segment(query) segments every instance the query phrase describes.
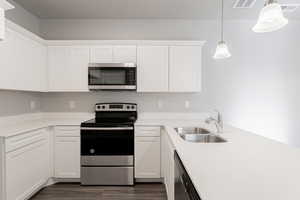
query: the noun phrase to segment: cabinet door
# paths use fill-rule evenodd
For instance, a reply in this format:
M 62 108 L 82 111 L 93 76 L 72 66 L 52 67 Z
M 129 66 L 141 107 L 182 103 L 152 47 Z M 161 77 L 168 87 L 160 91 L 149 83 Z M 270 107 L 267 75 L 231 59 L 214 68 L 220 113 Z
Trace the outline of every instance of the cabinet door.
M 130 62 L 136 63 L 137 55 L 137 50 L 136 46 L 114 46 L 113 51 L 113 62 L 116 63 L 128 63 L 126 62 L 132 63 Z
M 91 53 L 90 62 L 93 63 L 112 63 L 113 61 L 113 47 L 111 46 L 96 46 L 98 47 L 93 47 L 90 49 Z
M 17 199 L 26 199 L 34 192 L 46 183 L 49 177 L 50 156 L 49 147 L 49 140 L 48 136 L 46 132 L 44 132 L 44 138 L 37 141 L 16 149 L 7 153 L 6 154 L 6 192 L 8 200 Z M 24 138 L 20 140 L 20 142 L 28 140 Z
M 166 188 L 167 196 L 168 196 L 168 200 L 174 200 L 174 175 L 174 150 L 175 150 L 166 132 L 163 129 L 162 134 L 162 174 Z
M 36 73 L 35 74 L 36 78 L 36 82 L 35 84 L 36 90 L 41 91 L 47 91 L 47 47 L 43 45 L 37 43 L 34 48 L 35 50 L 35 54 L 34 52 L 35 58 L 35 69 Z
M 159 178 L 161 177 L 160 172 L 160 137 L 136 137 L 135 140 L 135 177 L 138 178 Z
M 80 137 L 62 137 L 56 136 L 55 139 L 55 153 L 54 157 L 55 173 L 55 177 L 58 178 L 80 178 Z
M 46 47 L 38 42 L 22 35 L 21 34 L 11 30 L 6 30 L 6 39 L 0 42 L 0 66 L 1 70 L 0 81 L 0 88 L 3 89 L 24 90 L 27 91 L 44 91 L 45 89 L 46 78 L 44 73 L 46 68 Z
M 169 87 L 171 92 L 201 92 L 201 55 L 202 47 L 198 46 L 170 46 L 170 66 L 169 70 L 170 83 Z
M 168 91 L 168 46 L 139 46 L 137 52 L 137 57 L 138 55 L 137 61 L 138 65 L 137 70 L 137 77 L 138 83 L 137 88 L 138 92 L 164 92 Z
M 68 84 L 67 74 L 69 65 L 68 58 L 69 60 L 69 48 L 67 47 L 48 47 L 48 90 L 51 91 L 59 91 L 67 88 Z
M 16 45 L 15 38 L 12 31 L 6 29 L 6 36 L 5 40 L 1 41 L 0 44 L 0 71 L 1 69 L 0 78 L 0 89 L 17 89 L 16 86 L 16 82 L 18 78 L 17 78 L 19 73 L 17 73 L 17 65 L 16 63 L 17 61 L 15 57 L 14 52 Z
M 89 48 L 83 47 L 72 47 L 70 50 L 70 57 L 68 70 L 68 78 L 69 84 L 67 89 L 73 91 L 88 91 L 88 66 L 90 53 L 89 52 Z
M 66 47 L 61 46 L 57 47 L 48 47 L 48 65 L 49 87 L 49 91 L 88 91 L 88 74 L 89 52 L 89 48 L 85 47 Z

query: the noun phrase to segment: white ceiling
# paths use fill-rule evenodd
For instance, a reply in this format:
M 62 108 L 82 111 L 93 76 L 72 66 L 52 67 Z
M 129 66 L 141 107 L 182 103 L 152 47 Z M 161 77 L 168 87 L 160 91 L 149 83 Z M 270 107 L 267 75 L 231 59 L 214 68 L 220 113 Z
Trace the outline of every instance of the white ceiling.
M 26 9 L 42 19 L 124 19 L 216 19 L 219 15 L 219 8 L 221 0 L 14 0 Z M 225 18 L 230 19 L 250 19 L 257 18 L 260 8 L 263 6 L 264 0 L 258 0 L 253 8 L 249 9 L 232 9 L 235 0 L 225 0 Z M 300 19 L 300 9 L 294 13 L 288 14 L 288 18 Z M 300 0 L 280 0 L 280 3 L 300 3 Z

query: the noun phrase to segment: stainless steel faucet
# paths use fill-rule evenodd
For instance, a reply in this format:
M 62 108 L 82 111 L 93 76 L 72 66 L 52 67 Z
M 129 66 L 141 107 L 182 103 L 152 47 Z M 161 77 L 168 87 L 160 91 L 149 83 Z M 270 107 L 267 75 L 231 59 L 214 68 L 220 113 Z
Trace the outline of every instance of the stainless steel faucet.
M 223 131 L 223 119 L 221 113 L 217 110 L 214 111 L 217 112 L 217 119 L 216 119 L 212 117 L 207 118 L 205 121 L 205 123 L 211 124 L 209 123 L 214 123 L 217 129 L 217 133 L 222 133 Z

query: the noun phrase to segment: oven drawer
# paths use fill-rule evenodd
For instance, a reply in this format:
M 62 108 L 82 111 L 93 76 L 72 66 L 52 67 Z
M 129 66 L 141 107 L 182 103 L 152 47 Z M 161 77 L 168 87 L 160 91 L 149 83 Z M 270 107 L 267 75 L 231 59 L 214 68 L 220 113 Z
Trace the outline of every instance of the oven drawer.
M 134 173 L 134 168 L 132 167 L 81 167 L 81 184 L 84 185 L 133 185 L 134 183 L 134 177 L 133 179 Z
M 134 162 L 134 160 L 133 156 L 81 156 L 81 166 L 129 166 L 133 166 Z

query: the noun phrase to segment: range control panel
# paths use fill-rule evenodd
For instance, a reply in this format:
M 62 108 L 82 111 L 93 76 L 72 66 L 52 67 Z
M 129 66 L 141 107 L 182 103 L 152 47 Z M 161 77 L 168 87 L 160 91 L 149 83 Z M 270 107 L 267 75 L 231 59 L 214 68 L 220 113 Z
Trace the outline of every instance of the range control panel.
M 96 112 L 107 111 L 137 111 L 137 104 L 129 103 L 99 103 L 95 105 L 95 110 Z

